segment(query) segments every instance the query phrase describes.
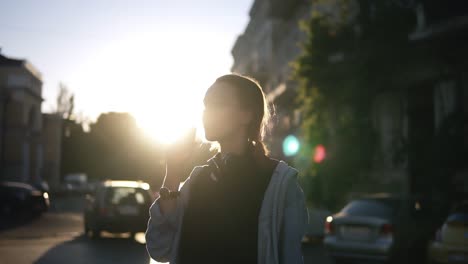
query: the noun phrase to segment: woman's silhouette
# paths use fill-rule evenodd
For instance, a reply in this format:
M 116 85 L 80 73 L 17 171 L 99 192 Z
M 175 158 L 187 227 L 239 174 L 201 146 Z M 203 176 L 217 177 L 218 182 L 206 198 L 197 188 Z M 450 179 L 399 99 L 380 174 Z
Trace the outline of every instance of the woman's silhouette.
M 263 138 L 269 114 L 264 94 L 259 84 L 252 79 L 240 75 L 230 74 L 219 77 L 207 91 L 204 100 L 205 107 L 203 121 L 206 139 L 220 143 L 220 152 L 208 161 L 206 166 L 195 167 L 179 193 L 178 191 L 184 162 L 188 160 L 188 152 L 177 148 L 168 155 L 166 176 L 160 192 L 161 196 L 150 208 L 150 218 L 146 234 L 147 248 L 151 257 L 158 261 L 182 264 L 191 263 L 302 263 L 301 241 L 307 220 L 307 214 L 302 191 L 296 180 L 297 171 L 283 162 L 269 158 L 263 142 Z

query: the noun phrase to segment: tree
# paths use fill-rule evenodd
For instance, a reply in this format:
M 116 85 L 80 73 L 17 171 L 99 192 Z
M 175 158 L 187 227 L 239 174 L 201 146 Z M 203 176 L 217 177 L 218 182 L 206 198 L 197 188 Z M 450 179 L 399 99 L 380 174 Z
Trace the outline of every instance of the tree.
M 89 132 L 85 132 L 81 124 L 73 120 L 69 121 L 70 132 L 64 139 L 62 157 L 62 175 L 69 173 L 82 172 L 87 174 L 89 179 L 98 181 L 107 179 L 124 180 L 140 180 L 148 182 L 155 190 L 161 185 L 165 174 L 164 146 L 150 141 L 145 137 L 143 132 L 138 126 L 133 116 L 128 113 L 120 113 L 113 112 L 101 114 L 96 121 L 90 125 Z M 187 176 L 194 166 L 204 164 L 213 154 L 210 150 L 208 144 L 200 144 L 199 148 L 195 149 L 193 158 L 185 171 Z
M 59 115 L 64 119 L 69 121 L 72 117 L 74 108 L 74 95 L 68 88 L 65 84 L 61 83 L 59 83 L 59 89 L 56 101 L 56 107 L 55 112 Z
M 294 64 L 294 77 L 299 83 L 297 102 L 302 113 L 303 120 L 301 128 L 305 145 L 299 158 L 302 162 L 302 170 L 306 171 L 305 186 L 308 200 L 313 204 L 335 209 L 341 205 L 356 184 L 364 182 L 368 179 L 367 174 L 373 163 L 377 136 L 373 128 L 371 110 L 373 99 L 377 93 L 393 88 L 400 77 L 393 73 L 395 68 L 406 64 L 411 52 L 408 44 L 407 37 L 414 24 L 414 15 L 411 10 L 396 1 L 344 0 L 322 0 L 314 2 L 315 7 L 310 20 L 302 22 L 301 26 L 307 34 L 307 39 L 303 46 L 303 53 Z M 323 144 L 327 150 L 327 158 L 319 164 L 309 161 L 317 144 Z
M 108 179 L 147 180 L 158 171 L 162 171 L 161 165 L 157 162 L 160 156 L 154 153 L 147 142 L 142 139 L 142 134 L 138 127 L 134 118 L 129 113 L 108 113 L 100 115 L 95 123 L 91 124 L 90 128 L 88 145 L 89 147 L 88 169 L 91 177 L 102 180 L 108 178 Z

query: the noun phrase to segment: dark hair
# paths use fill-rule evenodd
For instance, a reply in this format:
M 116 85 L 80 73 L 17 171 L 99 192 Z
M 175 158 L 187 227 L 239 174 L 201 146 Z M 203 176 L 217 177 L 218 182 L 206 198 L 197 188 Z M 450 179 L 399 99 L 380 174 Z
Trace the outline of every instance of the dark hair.
M 268 150 L 263 141 L 266 133 L 267 127 L 270 117 L 270 111 L 263 91 L 259 83 L 253 78 L 237 74 L 229 74 L 219 77 L 214 83 L 227 83 L 234 86 L 235 92 L 242 107 L 244 107 L 252 112 L 253 118 L 247 132 L 248 140 L 254 148 L 255 152 L 260 153 L 265 155 L 268 154 Z

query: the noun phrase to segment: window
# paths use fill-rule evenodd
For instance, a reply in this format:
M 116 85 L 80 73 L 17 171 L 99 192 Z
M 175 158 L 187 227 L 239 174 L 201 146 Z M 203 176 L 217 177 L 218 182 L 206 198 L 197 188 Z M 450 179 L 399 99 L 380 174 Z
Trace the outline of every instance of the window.
M 354 201 L 349 204 L 344 208 L 343 208 L 342 212 L 348 215 L 357 216 L 361 216 L 376 217 L 386 219 L 390 219 L 394 218 L 397 212 L 400 203 L 396 200 L 378 200 L 364 199 L 362 200 L 358 200 Z
M 144 191 L 136 188 L 126 187 L 118 187 L 116 188 L 109 188 L 106 197 L 106 201 L 109 202 L 114 205 L 125 204 L 137 204 L 142 205 L 147 203 L 149 199 L 145 194 Z

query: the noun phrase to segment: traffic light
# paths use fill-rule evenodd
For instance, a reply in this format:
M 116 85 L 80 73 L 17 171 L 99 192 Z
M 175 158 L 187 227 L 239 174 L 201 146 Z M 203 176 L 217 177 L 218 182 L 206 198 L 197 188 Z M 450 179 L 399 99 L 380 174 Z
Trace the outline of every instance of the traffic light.
M 289 157 L 293 156 L 297 154 L 300 148 L 300 143 L 298 139 L 293 135 L 289 135 L 284 139 L 283 144 L 283 152 L 285 156 Z

